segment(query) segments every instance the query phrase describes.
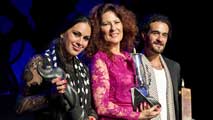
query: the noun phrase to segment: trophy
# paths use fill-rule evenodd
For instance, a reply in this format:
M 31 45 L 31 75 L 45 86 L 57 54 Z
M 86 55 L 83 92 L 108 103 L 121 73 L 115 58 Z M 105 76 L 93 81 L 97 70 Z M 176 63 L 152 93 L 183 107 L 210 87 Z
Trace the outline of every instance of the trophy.
M 133 105 L 133 109 L 136 110 L 138 106 L 139 107 L 141 103 L 146 102 L 150 105 L 151 108 L 153 106 L 156 105 L 162 106 L 160 104 L 154 97 L 150 96 L 148 91 L 149 87 L 148 83 L 143 79 L 143 74 L 142 57 L 142 53 L 136 53 L 136 51 L 134 48 L 132 55 L 133 60 L 135 65 L 136 73 L 136 86 L 132 88 L 131 89 L 132 101 Z
M 79 97 L 76 90 L 69 84 L 67 84 L 67 89 L 66 87 L 65 92 L 66 93 L 62 94 L 63 99 L 67 101 L 68 105 L 66 109 L 69 111 L 69 114 L 68 114 L 72 120 L 86 120 L 87 114 L 81 107 L 79 101 Z M 41 62 L 40 62 L 37 67 L 37 70 L 40 75 L 46 80 L 50 82 L 50 80 L 51 80 L 57 77 L 62 77 L 60 78 L 64 79 L 66 78 L 66 74 L 64 70 L 63 69 L 59 67 L 53 68 L 51 67 L 43 68 Z
M 65 79 L 66 78 L 66 74 L 63 69 L 62 69 L 59 67 L 53 68 L 51 67 L 43 68 L 42 63 L 40 62 L 37 67 L 37 70 L 40 75 L 44 78 L 44 80 L 51 82 L 52 79 L 59 77 L 61 77 L 61 79 Z M 71 106 L 69 107 L 74 107 L 75 102 L 76 104 L 77 99 L 78 99 L 76 90 L 68 84 L 67 85 L 66 92 L 63 94 L 65 99 L 66 99 L 68 103 Z

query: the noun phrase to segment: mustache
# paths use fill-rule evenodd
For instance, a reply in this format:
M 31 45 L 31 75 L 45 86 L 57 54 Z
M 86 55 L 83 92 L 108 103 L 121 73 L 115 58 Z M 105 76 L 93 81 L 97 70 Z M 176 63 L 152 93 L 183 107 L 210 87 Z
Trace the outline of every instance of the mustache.
M 157 44 L 158 45 L 164 46 L 164 44 L 163 43 L 159 41 L 155 41 L 154 43 L 153 41 L 153 44 Z

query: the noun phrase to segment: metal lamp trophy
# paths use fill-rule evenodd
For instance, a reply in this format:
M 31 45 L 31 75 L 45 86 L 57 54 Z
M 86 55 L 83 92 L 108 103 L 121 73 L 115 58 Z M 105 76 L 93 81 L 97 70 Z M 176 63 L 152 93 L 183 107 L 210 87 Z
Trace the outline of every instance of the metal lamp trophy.
M 147 81 L 143 80 L 142 63 L 142 53 L 136 53 L 136 51 L 134 48 L 132 55 L 133 60 L 135 65 L 136 71 L 136 83 L 137 83 L 135 87 L 131 88 L 132 99 L 133 105 L 133 109 L 135 110 L 139 107 L 141 103 L 146 102 L 151 106 L 149 107 L 155 106 L 153 105 L 157 105 L 161 106 L 161 104 L 153 97 L 149 95 L 149 85 L 145 82 Z

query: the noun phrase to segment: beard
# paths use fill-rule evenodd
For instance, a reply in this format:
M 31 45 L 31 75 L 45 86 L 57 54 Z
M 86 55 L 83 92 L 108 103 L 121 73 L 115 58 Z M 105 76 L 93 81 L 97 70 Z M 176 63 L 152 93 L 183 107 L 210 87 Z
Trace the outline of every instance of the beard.
M 152 49 L 151 49 L 153 53 L 160 54 L 164 51 L 165 45 L 161 44 L 155 45 L 157 44 L 152 44 Z

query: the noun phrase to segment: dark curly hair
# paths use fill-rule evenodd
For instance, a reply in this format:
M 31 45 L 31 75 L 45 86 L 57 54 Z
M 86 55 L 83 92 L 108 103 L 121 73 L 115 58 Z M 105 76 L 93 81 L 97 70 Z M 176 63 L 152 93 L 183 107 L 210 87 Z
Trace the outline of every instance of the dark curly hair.
M 111 53 L 109 45 L 104 39 L 100 30 L 101 30 L 101 27 L 102 15 L 107 12 L 110 11 L 114 12 L 119 19 L 120 19 L 123 26 L 123 38 L 121 42 L 120 50 L 122 51 L 126 51 L 130 52 L 134 46 L 134 43 L 138 30 L 136 22 L 136 18 L 134 14 L 134 13 L 128 10 L 123 6 L 121 6 L 109 3 L 104 3 L 106 4 L 100 4 L 96 6 L 91 10 L 90 14 L 90 18 L 92 23 L 93 31 L 88 47 L 87 46 L 86 51 L 87 57 L 91 57 L 99 50 L 100 50 L 107 53 L 110 57 L 112 57 L 112 53 Z

